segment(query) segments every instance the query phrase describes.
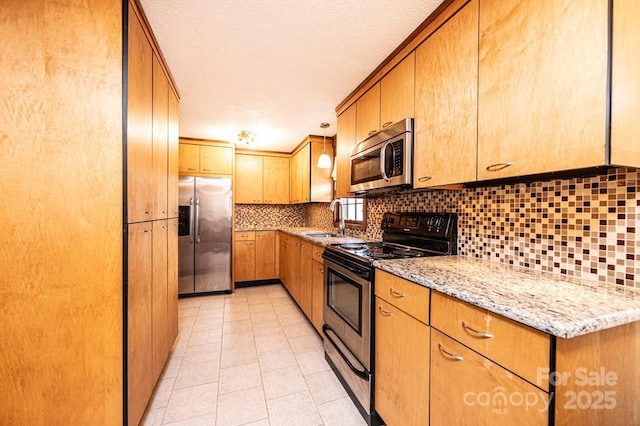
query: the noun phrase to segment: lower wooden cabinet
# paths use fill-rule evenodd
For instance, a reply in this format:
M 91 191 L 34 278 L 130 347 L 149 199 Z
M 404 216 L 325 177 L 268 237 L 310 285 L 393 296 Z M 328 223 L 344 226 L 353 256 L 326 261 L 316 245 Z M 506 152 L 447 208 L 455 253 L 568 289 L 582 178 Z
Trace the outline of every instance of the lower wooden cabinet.
M 275 231 L 240 231 L 235 233 L 234 239 L 233 258 L 234 282 L 274 279 L 277 278 L 276 273 L 276 262 Z
M 297 302 L 307 317 L 307 318 L 311 319 L 312 315 L 312 276 L 313 252 L 313 244 L 309 242 L 300 239 L 300 253 L 298 282 L 299 288 Z
M 430 425 L 458 424 L 508 425 L 539 426 L 548 424 L 548 394 L 495 363 L 433 328 L 431 328 L 431 406 Z
M 177 306 L 177 219 L 138 223 L 128 225 L 128 268 L 127 291 L 127 348 L 128 418 L 130 424 L 138 424 L 168 357 L 178 329 Z
M 324 263 L 317 261 L 314 256 L 312 263 L 311 283 L 312 287 L 312 296 L 311 319 L 313 325 L 319 334 L 322 334 L 322 327 L 324 322 L 323 318 L 324 298 Z
M 381 298 L 376 297 L 376 315 L 375 319 L 376 335 L 376 347 L 375 352 L 376 362 L 375 401 L 376 410 L 388 426 L 417 425 L 429 425 L 429 372 L 430 340 L 429 327 Z M 446 423 L 431 423 L 433 424 L 452 424 Z

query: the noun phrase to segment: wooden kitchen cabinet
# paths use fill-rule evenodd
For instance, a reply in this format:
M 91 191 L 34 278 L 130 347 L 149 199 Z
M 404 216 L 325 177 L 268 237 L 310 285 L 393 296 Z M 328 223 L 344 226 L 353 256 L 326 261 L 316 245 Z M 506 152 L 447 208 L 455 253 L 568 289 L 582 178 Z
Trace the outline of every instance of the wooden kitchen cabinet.
M 451 424 L 520 425 L 542 426 L 548 424 L 548 394 L 495 363 L 433 328 L 431 332 L 431 391 L 430 424 L 438 425 Z M 531 403 L 531 407 L 525 404 L 525 400 Z
M 263 156 L 263 204 L 289 204 L 290 200 L 290 162 L 288 157 Z
M 169 224 L 167 243 L 167 301 L 168 299 L 167 311 L 168 351 L 170 351 L 178 333 L 178 219 L 173 218 L 168 220 Z
M 376 362 L 375 401 L 376 410 L 388 425 L 427 425 L 429 420 L 429 377 L 430 333 L 428 324 L 429 290 L 382 271 L 376 270 L 375 312 L 376 342 L 375 348 Z
M 376 83 L 356 101 L 356 144 L 364 140 L 374 133 L 380 130 L 380 83 Z
M 318 246 L 314 246 L 314 260 L 311 262 L 312 266 L 311 278 L 312 284 L 312 295 L 311 322 L 318 333 L 322 336 L 322 327 L 324 323 L 323 317 L 324 301 L 324 264 L 316 260 L 315 254 L 318 249 Z
M 333 180 L 331 177 L 331 169 L 321 169 L 317 167 L 318 158 L 323 152 L 323 138 L 318 136 L 308 135 L 298 146 L 294 151 L 291 157 L 290 164 L 290 185 L 291 203 L 296 204 L 300 203 L 319 202 L 330 202 L 333 198 Z M 329 156 L 333 158 L 333 137 L 327 137 L 324 149 Z
M 311 151 L 309 143 L 304 145 L 292 155 L 290 162 L 290 184 L 291 202 L 294 204 L 310 202 L 310 176 L 311 170 L 310 166 L 311 160 Z
M 349 197 L 353 193 L 350 193 L 350 178 L 351 174 L 350 167 L 350 158 L 351 150 L 356 142 L 356 106 L 354 104 L 337 117 L 337 133 L 335 166 L 336 172 L 335 198 Z
M 129 19 L 128 31 L 127 96 L 127 217 L 127 223 L 140 222 L 153 219 L 155 204 L 154 191 L 153 142 L 153 54 L 151 46 L 140 23 L 135 17 L 135 13 L 131 11 L 132 19 Z
M 261 156 L 256 155 L 236 154 L 235 158 L 236 168 L 234 187 L 235 189 L 235 203 L 244 204 L 254 204 L 263 202 L 263 160 Z
M 153 366 L 153 337 L 152 310 L 153 263 L 153 227 L 152 222 L 142 222 L 128 225 L 128 269 L 127 302 L 127 348 L 128 418 L 130 424 L 137 424 L 142 417 L 146 406 L 155 384 Z
M 583 168 L 606 164 L 608 6 L 609 2 L 601 0 L 559 2 L 528 0 L 517 2 L 506 2 L 499 0 L 483 0 L 480 14 L 478 120 L 478 180 L 490 179 Z
M 152 360 L 153 384 L 155 384 L 161 373 L 170 352 L 168 314 L 169 305 L 168 297 L 169 293 L 168 284 L 168 238 L 169 224 L 168 220 L 152 221 L 153 258 L 152 289 L 152 315 L 151 319 L 152 325 Z
M 179 175 L 179 102 L 175 93 L 169 89 L 168 104 L 168 177 L 168 188 L 167 199 L 169 218 L 177 218 L 179 214 L 178 189 Z
M 473 0 L 459 11 L 416 49 L 416 78 L 415 97 L 416 101 L 414 149 L 414 188 L 420 188 L 457 184 L 476 180 L 477 157 L 477 87 L 478 73 L 477 69 L 478 55 L 478 0 Z
M 179 150 L 179 170 L 180 174 L 187 175 L 206 176 L 211 175 L 233 175 L 233 162 L 234 150 L 231 145 L 221 144 L 212 144 L 209 141 L 197 139 L 181 138 Z
M 165 219 L 169 217 L 168 206 L 168 149 L 169 137 L 168 133 L 169 129 L 169 83 L 162 69 L 159 61 L 154 53 L 153 58 L 153 85 L 152 108 L 153 124 L 152 131 L 153 135 L 152 144 L 153 187 L 152 192 L 155 201 L 153 210 L 152 219 Z
M 298 270 L 299 271 L 298 278 L 299 291 L 298 292 L 298 304 L 309 320 L 312 318 L 312 298 L 313 288 L 312 284 L 313 250 L 313 244 L 305 240 L 299 239 L 300 243 L 300 254 Z
M 234 233 L 234 278 L 234 282 L 276 279 L 276 263 L 275 231 L 238 231 Z
M 255 280 L 264 280 L 276 278 L 276 266 L 275 261 L 276 257 L 275 236 L 275 231 L 255 231 Z
M 415 115 L 415 73 L 416 69 L 415 62 L 416 52 L 412 52 L 381 79 L 380 86 L 380 130 L 394 123 L 407 118 L 413 118 Z

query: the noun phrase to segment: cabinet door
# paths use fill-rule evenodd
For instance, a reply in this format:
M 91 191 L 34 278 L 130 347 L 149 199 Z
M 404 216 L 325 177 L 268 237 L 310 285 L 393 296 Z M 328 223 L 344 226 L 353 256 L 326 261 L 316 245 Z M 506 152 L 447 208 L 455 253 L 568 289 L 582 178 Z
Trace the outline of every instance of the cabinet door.
M 289 290 L 289 271 L 288 258 L 290 255 L 290 243 L 289 236 L 281 231 L 279 234 L 279 252 L 278 256 L 279 264 L 279 271 L 280 275 L 279 278 L 285 287 Z
M 255 280 L 275 279 L 275 231 L 259 231 L 255 233 Z
M 418 47 L 416 54 L 416 108 L 414 154 L 414 187 L 419 188 L 475 181 L 477 160 L 477 91 L 478 31 L 477 27 L 478 11 L 478 0 L 473 0 L 462 9 Z
M 199 173 L 200 167 L 199 163 L 200 159 L 200 147 L 196 145 L 179 143 L 179 172 L 185 174 L 192 174 Z
M 299 151 L 290 158 L 290 196 L 292 204 L 296 204 L 301 202 L 301 192 L 300 159 Z
M 310 201 L 311 169 L 310 165 L 311 159 L 311 143 L 310 143 L 300 150 L 299 155 L 300 179 L 300 202 L 305 203 L 311 202 Z
M 153 375 L 152 362 L 152 270 L 153 230 L 151 221 L 128 225 L 128 272 L 127 295 L 127 336 L 128 396 L 128 418 L 130 424 L 137 424 L 141 419 L 155 383 Z
M 167 245 L 167 300 L 168 344 L 169 352 L 178 334 L 178 219 L 170 219 L 169 222 Z
M 336 163 L 336 191 L 335 198 L 347 197 L 351 195 L 349 191 L 350 185 L 350 156 L 351 150 L 356 140 L 356 106 L 354 104 L 337 117 L 337 124 Z
M 324 265 L 321 263 L 314 260 L 312 263 L 312 298 L 311 321 L 318 333 L 322 334 L 323 317 L 324 295 L 323 287 L 324 285 Z
M 168 334 L 168 224 L 167 220 L 153 221 L 153 261 L 152 294 L 152 347 L 153 352 L 152 361 L 153 379 L 154 383 L 158 379 L 166 361 L 169 351 Z
M 129 223 L 139 222 L 152 219 L 154 209 L 153 184 L 153 155 L 152 151 L 153 129 L 153 86 L 152 82 L 153 72 L 153 55 L 151 47 L 142 28 L 133 11 L 131 11 L 128 28 L 127 113 L 127 205 Z M 98 140 L 91 143 L 99 143 Z
M 235 203 L 262 203 L 263 199 L 263 195 L 262 191 L 263 185 L 263 161 L 261 156 L 236 154 L 235 163 Z
M 234 241 L 234 282 L 251 281 L 255 280 L 255 241 Z
M 232 175 L 233 171 L 233 148 L 220 146 L 209 146 L 201 145 L 199 150 L 200 160 L 199 165 L 200 169 L 200 173 L 207 174 Z
M 160 65 L 159 59 L 153 54 L 153 140 L 152 144 L 153 158 L 153 195 L 155 199 L 154 208 L 153 219 L 166 219 L 168 215 L 168 148 L 169 114 L 169 100 L 168 96 L 169 88 L 169 83 Z
M 376 304 L 376 368 L 375 401 L 376 410 L 388 425 L 429 425 L 429 367 L 430 345 L 429 327 L 390 304 L 375 296 Z M 444 422 L 435 424 L 454 424 Z
M 313 244 L 303 240 L 300 240 L 300 261 L 298 265 L 299 300 L 298 302 L 301 308 L 310 321 L 312 317 L 312 277 L 313 255 Z
M 381 128 L 387 127 L 391 124 L 406 118 L 412 118 L 415 114 L 414 102 L 415 94 L 415 53 L 412 52 L 389 72 L 381 81 L 380 86 L 380 118 Z
M 478 179 L 489 179 L 581 168 L 605 163 L 605 138 L 607 107 L 608 2 L 600 0 L 584 1 L 525 0 L 519 1 L 488 0 L 483 2 L 480 12 L 478 163 Z
M 289 188 L 290 182 L 289 158 L 285 157 L 277 157 L 265 156 L 263 159 L 263 202 L 267 204 L 289 204 L 290 199 Z
M 167 195 L 169 216 L 171 218 L 178 217 L 178 196 L 179 158 L 179 139 L 178 110 L 179 105 L 177 97 L 173 91 L 169 89 L 169 114 L 168 147 L 168 191 Z
M 548 394 L 447 336 L 431 328 L 432 337 L 431 350 L 431 403 L 430 424 L 437 425 L 448 424 L 467 425 L 465 424 L 539 426 L 548 424 Z
M 288 249 L 288 256 L 287 263 L 289 284 L 288 289 L 295 301 L 300 305 L 301 275 L 300 271 L 301 259 L 301 246 L 300 239 L 296 237 L 290 237 L 290 245 Z
M 377 83 L 358 99 L 356 103 L 356 141 L 361 142 L 372 134 L 376 132 L 380 129 L 380 83 Z

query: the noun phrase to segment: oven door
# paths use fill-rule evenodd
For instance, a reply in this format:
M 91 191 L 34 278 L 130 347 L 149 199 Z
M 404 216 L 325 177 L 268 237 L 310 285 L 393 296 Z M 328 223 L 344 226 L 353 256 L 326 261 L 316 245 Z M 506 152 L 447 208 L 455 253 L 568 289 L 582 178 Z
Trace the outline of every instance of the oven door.
M 370 305 L 372 298 L 372 287 L 369 278 L 371 269 L 356 265 L 340 265 L 325 258 L 324 263 L 325 268 L 324 285 L 324 304 L 323 309 L 324 321 L 328 328 L 363 366 L 370 372 L 371 342 L 371 330 Z

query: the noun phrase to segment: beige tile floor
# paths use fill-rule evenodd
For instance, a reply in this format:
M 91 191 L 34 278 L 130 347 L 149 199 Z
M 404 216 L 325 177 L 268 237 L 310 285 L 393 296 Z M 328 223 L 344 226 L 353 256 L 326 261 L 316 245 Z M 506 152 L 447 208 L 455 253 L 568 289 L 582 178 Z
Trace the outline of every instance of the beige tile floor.
M 141 425 L 212 425 L 301 426 L 310 425 L 361 426 L 366 424 L 324 358 L 321 339 L 280 284 L 238 289 L 235 294 L 179 299 L 179 333 L 166 366 L 155 389 Z

